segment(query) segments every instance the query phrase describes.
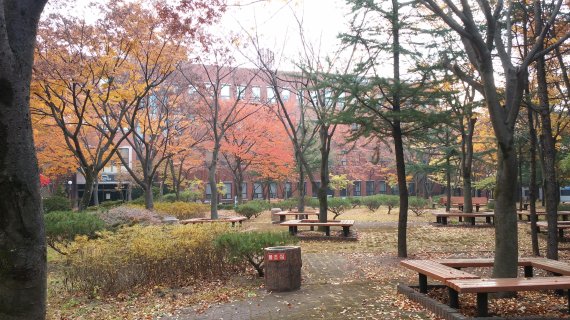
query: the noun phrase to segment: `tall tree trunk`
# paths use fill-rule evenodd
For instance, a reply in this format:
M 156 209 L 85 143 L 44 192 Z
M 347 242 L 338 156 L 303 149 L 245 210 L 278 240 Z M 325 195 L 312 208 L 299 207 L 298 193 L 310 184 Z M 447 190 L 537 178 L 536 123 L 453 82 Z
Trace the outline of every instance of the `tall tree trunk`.
M 518 165 L 518 186 L 519 206 L 519 211 L 522 211 L 523 209 L 524 196 L 523 191 L 523 178 L 522 169 L 523 161 L 522 144 L 519 144 L 518 149 L 519 160 Z
M 174 160 L 171 158 L 167 160 L 167 164 L 170 168 L 173 183 L 173 187 L 176 201 L 180 201 L 180 183 L 178 179 L 177 178 L 174 165 Z M 182 169 L 181 167 L 180 170 Z
M 547 254 L 547 258 L 552 259 L 558 259 L 558 238 L 557 223 L 558 187 L 556 179 L 555 164 L 555 144 L 552 132 L 546 78 L 545 65 L 544 58 L 539 58 L 537 62 L 537 71 L 538 93 L 540 104 L 540 115 L 542 134 L 541 133 L 542 149 L 544 184 L 544 194 L 546 209 L 546 215 L 548 223 Z
M 495 245 L 496 249 L 495 254 L 495 262 L 493 272 L 493 277 L 504 278 L 509 278 L 516 277 L 518 266 L 518 236 L 516 206 L 517 164 L 516 153 L 512 144 L 506 147 L 499 145 L 498 152 L 498 164 L 495 194 Z
M 399 195 L 399 208 L 398 231 L 398 257 L 407 258 L 407 230 L 408 208 L 408 192 L 406 180 L 405 162 L 403 148 L 403 142 L 399 122 L 397 122 L 393 129 L 393 136 L 395 147 L 395 152 L 397 172 Z
M 529 193 L 529 204 L 531 224 L 531 239 L 533 255 L 540 256 L 537 227 L 538 217 L 536 213 L 537 184 L 536 177 L 537 173 L 536 152 L 536 143 L 537 139 L 536 132 L 534 125 L 533 113 L 532 108 L 528 107 L 527 113 L 529 129 L 529 138 L 530 142 L 529 144 L 530 170 Z
M 93 193 L 92 198 L 93 196 L 93 202 L 94 206 L 98 206 L 100 204 L 99 199 L 99 188 L 98 173 L 97 175 L 96 173 L 95 178 L 93 185 Z
M 152 180 L 150 181 L 146 180 L 146 187 L 142 189 L 144 189 L 145 208 L 149 210 L 153 210 L 154 208 L 153 194 L 152 185 Z
M 472 184 L 471 179 L 473 152 L 473 137 L 475 126 L 477 119 L 471 117 L 471 113 L 469 113 L 469 117 L 467 120 L 467 132 L 463 135 L 462 142 L 462 162 L 461 160 L 462 167 L 464 207 L 464 213 L 473 213 L 472 194 Z
M 216 146 L 212 154 L 212 159 L 210 164 L 208 167 L 209 171 L 208 172 L 208 181 L 210 185 L 211 193 L 211 204 L 210 202 L 211 219 L 218 219 L 217 202 L 218 204 L 218 193 L 216 179 L 217 162 L 218 158 L 219 147 Z
M 298 212 L 304 212 L 305 210 L 305 198 L 306 194 L 305 185 L 305 176 L 304 167 L 300 161 L 301 160 L 297 160 L 299 173 L 299 197 L 297 206 Z
M 330 178 L 329 177 L 329 172 L 328 163 L 329 158 L 328 141 L 331 137 L 328 137 L 328 133 L 329 127 L 323 124 L 320 129 L 320 140 L 321 144 L 320 149 L 321 154 L 320 169 L 320 178 L 321 182 L 320 186 L 318 190 L 319 208 L 319 222 L 327 222 L 327 213 L 328 209 L 327 196 L 329 185 Z
M 46 242 L 39 182 L 39 171 L 35 152 L 29 107 L 30 85 L 33 61 L 33 51 L 38 20 L 46 0 L 40 1 L 1 1 L 0 31 L 3 35 L 0 39 L 0 191 L 2 197 L 0 201 L 0 319 L 44 319 L 46 310 L 47 275 Z
M 81 199 L 79 203 L 79 211 L 82 211 L 86 209 L 89 205 L 91 201 L 92 195 L 93 197 L 94 186 L 97 174 L 93 173 L 92 170 L 87 170 L 89 171 L 84 172 L 85 183 L 84 187 L 84 191 Z
M 446 202 L 445 211 L 450 213 L 451 205 L 451 164 L 449 156 L 447 156 L 446 159 Z
M 127 186 L 127 201 L 132 201 L 132 183 L 128 183 Z

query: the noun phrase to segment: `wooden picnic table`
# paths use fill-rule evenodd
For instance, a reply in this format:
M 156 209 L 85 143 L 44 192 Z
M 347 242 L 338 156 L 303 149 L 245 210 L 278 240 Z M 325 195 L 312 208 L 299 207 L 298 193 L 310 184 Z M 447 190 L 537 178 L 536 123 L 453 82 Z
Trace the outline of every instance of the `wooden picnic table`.
M 570 221 L 558 221 L 557 224 L 557 228 L 559 233 L 559 237 L 562 239 L 564 236 L 564 230 L 570 228 Z M 538 221 L 537 224 L 537 233 L 540 233 L 540 228 L 548 229 L 548 222 L 546 221 Z
M 291 235 L 296 235 L 298 232 L 298 226 L 309 226 L 311 230 L 314 230 L 314 227 L 319 227 L 321 226 L 325 228 L 325 232 L 326 236 L 330 236 L 330 228 L 334 226 L 342 227 L 344 236 L 348 237 L 349 233 L 349 229 L 354 225 L 354 220 L 329 220 L 326 222 L 320 222 L 319 220 L 307 219 L 301 220 L 291 220 L 283 222 L 279 225 L 289 227 L 289 231 Z
M 200 218 L 193 218 L 179 221 L 180 224 L 189 224 L 208 223 L 214 223 L 227 222 L 231 223 L 232 227 L 237 223 L 242 224 L 242 221 L 246 220 L 248 218 L 241 216 L 237 216 L 233 217 L 222 217 L 218 219 Z
M 279 217 L 279 221 L 282 222 L 286 221 L 286 217 L 289 216 L 294 216 L 296 220 L 307 218 L 310 216 L 315 216 L 318 220 L 319 213 L 318 211 L 314 212 L 298 212 L 286 211 L 283 211 L 275 213 L 272 214 Z
M 402 266 L 418 272 L 420 292 L 427 293 L 427 276 L 443 283 L 448 289 L 450 306 L 457 309 L 459 305 L 459 293 L 477 293 L 477 304 L 478 316 L 483 317 L 488 316 L 488 293 L 507 291 L 525 291 L 553 289 L 557 290 L 570 289 L 570 264 L 564 262 L 542 258 L 519 258 L 518 265 L 525 267 L 525 278 L 480 279 L 479 276 L 464 272 L 458 269 L 468 267 L 492 267 L 495 261 L 489 257 L 480 259 L 451 259 L 427 260 L 405 260 L 400 262 Z M 533 277 L 533 267 L 542 269 L 554 273 L 555 277 Z M 570 290 L 567 297 L 570 310 Z
M 570 211 L 559 211 L 557 212 L 559 219 L 561 216 L 563 222 L 569 220 L 568 218 L 570 215 Z M 530 216 L 531 216 L 530 212 L 526 211 L 520 211 L 516 214 L 518 214 L 519 220 L 524 220 L 522 216 L 526 216 L 526 221 L 530 221 Z M 538 217 L 545 216 L 546 216 L 546 212 L 542 211 L 537 211 L 537 213 L 536 213 Z
M 475 225 L 475 219 L 479 217 L 484 217 L 487 224 L 493 224 L 494 216 L 494 212 L 473 213 L 451 212 L 431 212 L 436 218 L 436 223 L 440 223 L 443 225 L 448 225 L 448 218 L 453 217 L 458 217 L 461 223 L 461 218 L 470 219 L 471 225 Z
M 484 205 L 487 205 L 488 201 L 489 200 L 485 197 L 472 197 L 472 205 L 476 208 L 476 212 L 479 212 L 480 207 Z M 451 206 L 457 206 L 460 211 L 463 211 L 464 203 L 464 197 L 462 196 L 452 196 L 451 199 Z M 440 204 L 445 205 L 447 204 L 447 197 L 444 197 L 440 198 Z

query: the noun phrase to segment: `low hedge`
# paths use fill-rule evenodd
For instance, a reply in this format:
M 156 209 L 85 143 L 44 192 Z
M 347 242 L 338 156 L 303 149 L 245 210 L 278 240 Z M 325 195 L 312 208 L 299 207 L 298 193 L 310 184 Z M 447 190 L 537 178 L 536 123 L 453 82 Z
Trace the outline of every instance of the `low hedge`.
M 47 213 L 55 211 L 63 211 L 72 210 L 70 201 L 67 197 L 59 196 L 52 196 L 42 199 L 43 203 L 44 213 Z
M 203 217 L 210 209 L 207 204 L 203 204 L 191 202 L 155 202 L 154 205 L 154 211 L 158 213 L 163 216 L 169 215 L 174 216 L 179 219 L 188 219 L 192 218 Z

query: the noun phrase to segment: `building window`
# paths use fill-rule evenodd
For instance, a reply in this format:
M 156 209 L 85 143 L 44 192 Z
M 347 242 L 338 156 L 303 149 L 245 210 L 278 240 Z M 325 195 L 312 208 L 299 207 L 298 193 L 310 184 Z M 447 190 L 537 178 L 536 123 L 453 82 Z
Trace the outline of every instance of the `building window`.
M 271 104 L 275 104 L 276 102 L 275 92 L 272 87 L 267 87 L 266 91 L 267 97 L 267 102 Z
M 291 91 L 287 89 L 283 89 L 281 93 L 281 97 L 284 102 L 287 102 L 290 98 Z
M 274 182 L 270 183 L 269 186 L 270 198 L 277 198 L 277 184 Z
M 384 181 L 378 181 L 379 189 L 379 193 L 384 194 L 386 194 L 387 189 L 386 186 L 386 182 Z
M 292 183 L 290 182 L 286 182 L 285 187 L 285 198 L 287 198 L 287 199 L 292 197 L 293 193 L 292 187 Z
M 346 188 L 342 188 L 339 192 L 340 197 L 347 197 L 347 190 Z
M 231 98 L 230 89 L 230 85 L 226 84 L 222 84 L 220 91 L 220 98 L 225 100 L 229 100 Z
M 367 196 L 373 195 L 375 190 L 374 189 L 374 181 L 366 181 L 366 195 L 369 195 Z
M 261 88 L 257 86 L 253 86 L 252 89 L 252 100 L 255 101 L 260 101 L 261 99 Z
M 222 193 L 221 198 L 225 200 L 231 200 L 232 198 L 232 183 L 224 183 L 224 188 Z
M 240 85 L 236 87 L 236 99 L 241 99 L 245 98 L 246 86 L 244 85 Z
M 263 197 L 263 191 L 262 184 L 260 183 L 254 183 L 253 188 L 253 198 L 256 199 L 262 199 Z
M 247 183 L 245 182 L 243 183 L 242 184 L 242 199 L 247 199 Z
M 205 196 L 206 200 L 211 200 L 212 196 L 212 191 L 211 186 L 208 182 L 205 187 L 205 191 L 206 195 Z
M 312 197 L 318 197 L 318 189 L 320 189 L 321 183 L 319 180 L 317 183 L 316 181 L 316 188 L 313 188 L 312 193 Z
M 353 195 L 356 196 L 361 196 L 361 181 L 354 181 L 354 191 Z

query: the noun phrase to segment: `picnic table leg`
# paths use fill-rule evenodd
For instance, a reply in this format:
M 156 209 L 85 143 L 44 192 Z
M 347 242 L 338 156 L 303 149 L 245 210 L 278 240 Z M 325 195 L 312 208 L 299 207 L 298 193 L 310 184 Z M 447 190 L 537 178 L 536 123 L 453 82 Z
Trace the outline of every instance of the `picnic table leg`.
M 479 205 L 476 205 L 476 212 L 479 212 L 479 207 L 480 209 Z
M 419 287 L 420 293 L 427 293 L 427 276 L 423 274 L 419 273 Z
M 559 239 L 561 242 L 564 237 L 564 230 L 560 228 L 559 231 Z
M 349 233 L 349 228 L 351 227 L 347 226 L 343 226 L 343 233 L 344 237 L 348 237 Z
M 477 316 L 482 317 L 487 317 L 488 315 L 488 294 L 486 293 L 477 293 Z
M 447 225 L 447 217 L 441 217 L 442 220 L 441 221 L 443 225 Z
M 533 277 L 533 267 L 531 266 L 524 266 L 524 274 L 526 278 L 530 278 Z
M 470 220 L 472 221 L 470 221 L 472 226 L 476 225 L 475 224 L 475 217 L 471 217 Z
M 286 221 L 286 216 L 285 215 L 281 215 L 279 216 L 280 222 L 282 222 Z
M 437 216 L 436 217 L 436 223 L 440 224 L 441 222 L 441 217 Z
M 487 217 L 486 218 L 486 222 L 487 224 L 491 224 L 491 217 L 489 216 Z
M 568 215 L 564 214 L 562 216 L 562 221 L 567 221 L 568 219 Z
M 325 232 L 326 236 L 330 236 L 330 226 L 325 226 Z
M 449 302 L 449 306 L 452 308 L 458 309 L 459 308 L 459 304 L 458 293 L 457 291 L 449 287 L 448 286 Z
M 518 217 L 519 220 L 523 220 L 521 212 L 520 214 L 519 212 Z
M 235 221 L 232 221 L 231 223 L 232 227 L 235 227 Z
M 289 226 L 289 232 L 291 235 L 295 235 L 297 232 L 297 226 Z

